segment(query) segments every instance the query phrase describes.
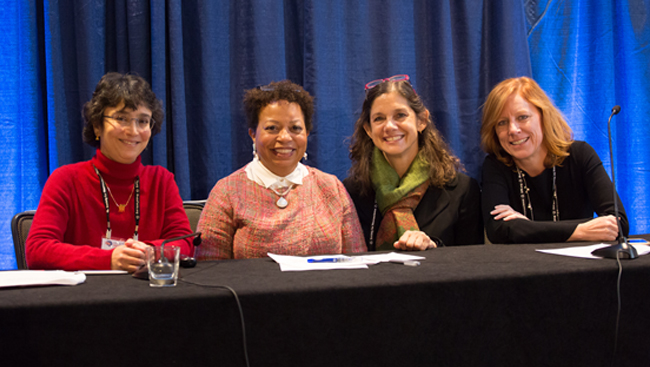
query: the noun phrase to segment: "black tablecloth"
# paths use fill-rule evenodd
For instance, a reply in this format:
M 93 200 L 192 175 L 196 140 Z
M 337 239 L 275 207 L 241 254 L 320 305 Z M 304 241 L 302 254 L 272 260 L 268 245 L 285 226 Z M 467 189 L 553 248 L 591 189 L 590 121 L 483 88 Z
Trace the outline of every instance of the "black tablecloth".
M 427 257 L 418 268 L 384 262 L 364 270 L 281 272 L 278 265 L 268 258 L 199 263 L 195 269 L 182 269 L 181 277 L 189 282 L 231 286 L 239 295 L 245 318 L 250 366 L 611 366 L 614 351 L 617 304 L 616 288 L 618 272 L 617 261 L 580 259 L 539 253 L 534 249 L 567 246 L 550 244 L 546 245 L 492 245 L 439 248 L 417 254 Z M 150 288 L 148 282 L 125 275 L 90 275 L 82 285 L 0 289 L 0 344 L 2 365 L 49 365 L 57 360 L 66 365 L 107 365 L 244 366 L 241 326 L 236 302 L 229 291 L 180 282 L 176 288 Z M 622 262 L 622 306 L 615 366 L 650 366 L 650 319 L 645 312 L 650 311 L 650 256 Z

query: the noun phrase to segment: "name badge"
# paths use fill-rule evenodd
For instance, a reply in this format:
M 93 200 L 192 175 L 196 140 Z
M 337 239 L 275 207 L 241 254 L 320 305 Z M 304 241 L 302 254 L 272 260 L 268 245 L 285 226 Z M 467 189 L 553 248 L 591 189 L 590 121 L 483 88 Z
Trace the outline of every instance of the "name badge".
M 122 239 L 108 239 L 104 237 L 102 240 L 101 249 L 106 250 L 111 250 L 121 245 L 124 245 L 125 241 Z

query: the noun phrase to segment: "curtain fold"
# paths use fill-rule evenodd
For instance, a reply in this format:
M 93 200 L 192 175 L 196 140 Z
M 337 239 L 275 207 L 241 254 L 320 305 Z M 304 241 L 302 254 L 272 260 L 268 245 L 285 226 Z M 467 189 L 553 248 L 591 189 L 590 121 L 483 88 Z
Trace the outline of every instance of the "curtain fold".
M 6 155 L 0 191 L 6 205 L 0 215 L 0 269 L 15 268 L 8 221 L 15 212 L 35 208 L 47 175 L 62 165 L 89 159 L 95 150 L 82 142 L 81 106 L 90 99 L 98 79 L 108 71 L 135 73 L 147 79 L 167 110 L 162 131 L 143 153 L 143 163 L 161 165 L 174 173 L 183 199 L 205 199 L 216 181 L 246 164 L 252 157 L 252 146 L 242 108 L 244 90 L 286 78 L 304 86 L 317 99 L 313 130 L 309 138 L 307 164 L 344 179 L 350 166 L 347 143 L 365 97 L 364 86 L 370 80 L 408 73 L 416 90 L 423 98 L 437 126 L 472 176 L 478 179 L 484 155 L 479 146 L 481 106 L 493 85 L 506 78 L 523 75 L 534 76 L 568 116 L 577 138 L 591 142 L 609 168 L 606 147 L 606 119 L 613 103 L 624 107 L 616 120 L 618 185 L 631 221 L 632 233 L 650 232 L 648 194 L 642 189 L 648 185 L 648 126 L 640 112 L 648 103 L 648 1 L 633 0 L 619 2 L 572 0 L 562 2 L 463 0 L 459 1 L 395 0 L 198 0 L 194 1 L 92 0 L 81 2 L 46 0 L 21 0 L 0 5 L 3 31 L 2 56 L 0 121 L 8 132 L 1 148 Z
M 650 2 L 641 0 L 618 1 L 600 0 L 573 0 L 565 2 L 527 2 L 526 9 L 533 76 L 565 115 L 569 124 L 573 130 L 575 139 L 584 140 L 594 147 L 611 177 L 612 163 L 610 159 L 607 126 L 607 122 L 613 106 L 621 105 L 621 112 L 611 121 L 613 142 L 614 161 L 617 189 L 630 219 L 630 234 L 650 233 L 650 194 L 646 188 L 650 185 L 650 146 L 647 142 L 650 137 L 650 126 L 647 122 L 647 107 L 650 103 Z
M 0 128 L 2 132 L 0 139 L 0 150 L 2 154 L 0 161 L 0 199 L 3 203 L 0 210 L 0 269 L 16 269 L 13 245 L 11 241 L 10 223 L 12 216 L 27 207 L 35 208 L 38 203 L 42 186 L 47 178 L 47 131 L 44 124 L 45 115 L 43 81 L 44 74 L 39 66 L 39 50 L 43 42 L 39 32 L 43 29 L 39 22 L 43 17 L 43 10 L 37 1 L 22 0 L 18 1 L 0 3 L 0 32 L 4 40 L 0 44 Z

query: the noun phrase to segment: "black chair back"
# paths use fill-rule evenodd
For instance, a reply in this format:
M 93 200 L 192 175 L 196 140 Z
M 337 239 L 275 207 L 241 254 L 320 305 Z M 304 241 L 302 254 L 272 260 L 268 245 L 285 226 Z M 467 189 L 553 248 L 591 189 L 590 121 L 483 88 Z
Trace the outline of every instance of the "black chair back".
M 28 269 L 25 256 L 25 244 L 36 210 L 29 210 L 17 214 L 12 218 L 11 227 L 13 240 L 16 259 L 17 264 L 17 268 L 23 270 Z
M 184 201 L 183 204 L 185 210 L 190 223 L 190 225 L 192 232 L 196 232 L 196 228 L 202 211 L 205 204 L 205 200 L 194 200 L 190 201 Z

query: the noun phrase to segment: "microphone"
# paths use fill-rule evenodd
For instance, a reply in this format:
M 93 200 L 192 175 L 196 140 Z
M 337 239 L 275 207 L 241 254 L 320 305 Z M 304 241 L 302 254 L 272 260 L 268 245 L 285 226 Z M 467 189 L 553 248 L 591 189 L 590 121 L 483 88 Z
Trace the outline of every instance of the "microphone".
M 188 234 L 181 236 L 164 240 L 161 244 L 161 247 L 168 243 L 187 238 L 193 236 L 197 236 L 193 241 L 194 246 L 200 245 L 201 241 L 201 232 L 196 232 L 194 233 Z M 191 268 L 196 266 L 197 262 L 196 258 L 183 255 L 182 254 L 179 260 L 179 265 L 184 268 Z M 144 264 L 137 269 L 132 275 L 132 277 L 142 279 L 148 280 L 148 271 L 147 266 L 148 265 Z
M 181 236 L 164 240 L 161 245 L 164 245 L 168 243 L 194 236 L 198 236 L 195 238 L 193 242 L 195 247 L 196 246 L 200 245 L 201 241 L 201 232 L 196 232 L 194 233 L 188 234 Z M 198 239 L 198 244 L 197 242 Z
M 194 236 L 197 237 L 193 240 L 193 244 L 195 247 L 200 245 L 202 241 L 201 238 L 201 231 L 177 237 L 164 240 L 161 245 L 162 246 L 168 243 Z M 196 266 L 197 262 L 196 258 L 183 255 L 181 255 L 180 262 L 180 266 L 184 268 L 191 268 Z
M 608 133 L 612 179 L 612 187 L 615 212 L 615 217 L 618 227 L 618 231 L 617 244 L 598 249 L 591 252 L 592 255 L 607 258 L 634 259 L 638 258 L 638 254 L 635 248 L 630 244 L 625 236 L 623 236 L 623 232 L 619 217 L 618 203 L 616 191 L 615 176 L 614 161 L 612 144 L 611 123 L 613 116 L 619 113 L 621 109 L 620 105 L 615 105 L 612 109 L 608 122 Z

